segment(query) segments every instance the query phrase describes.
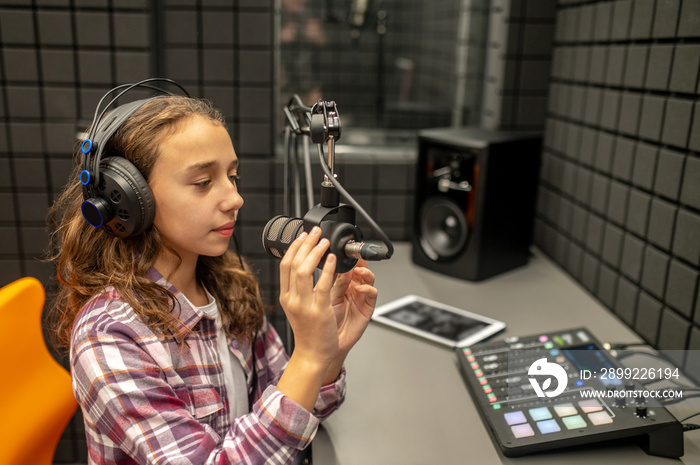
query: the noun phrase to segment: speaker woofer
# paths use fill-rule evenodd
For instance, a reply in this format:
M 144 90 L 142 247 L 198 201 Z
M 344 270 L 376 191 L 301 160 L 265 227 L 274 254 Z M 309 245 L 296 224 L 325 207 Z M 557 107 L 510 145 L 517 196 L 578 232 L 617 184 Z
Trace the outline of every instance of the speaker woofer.
M 463 249 L 467 242 L 469 231 L 464 212 L 451 200 L 446 197 L 438 196 L 427 199 L 420 208 L 420 244 L 425 254 L 432 260 L 439 261 L 454 259 Z

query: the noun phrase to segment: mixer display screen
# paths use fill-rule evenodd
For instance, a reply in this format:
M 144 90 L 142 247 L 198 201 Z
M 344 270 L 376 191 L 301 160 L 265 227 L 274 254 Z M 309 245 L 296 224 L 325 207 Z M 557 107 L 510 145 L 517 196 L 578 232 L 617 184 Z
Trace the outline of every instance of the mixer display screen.
M 582 381 L 589 374 L 596 373 L 613 373 L 616 366 L 602 350 L 598 350 L 593 344 L 588 345 L 571 349 L 565 349 L 562 351 L 578 370 Z M 604 386 L 618 386 L 622 384 L 622 380 L 614 376 L 597 378 Z

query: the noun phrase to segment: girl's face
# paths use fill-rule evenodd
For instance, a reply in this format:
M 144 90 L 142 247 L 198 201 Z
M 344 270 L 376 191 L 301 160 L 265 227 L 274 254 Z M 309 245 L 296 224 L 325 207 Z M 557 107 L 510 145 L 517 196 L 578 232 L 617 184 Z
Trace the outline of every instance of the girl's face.
M 182 121 L 171 134 L 164 136 L 160 148 L 160 154 L 151 172 L 149 183 L 155 199 L 155 215 L 154 222 L 166 244 L 178 252 L 184 261 L 195 259 L 200 255 L 211 256 L 221 256 L 227 250 L 239 209 L 244 203 L 238 192 L 236 183 L 238 166 L 238 160 L 228 133 L 222 125 L 199 116 L 195 116 Z

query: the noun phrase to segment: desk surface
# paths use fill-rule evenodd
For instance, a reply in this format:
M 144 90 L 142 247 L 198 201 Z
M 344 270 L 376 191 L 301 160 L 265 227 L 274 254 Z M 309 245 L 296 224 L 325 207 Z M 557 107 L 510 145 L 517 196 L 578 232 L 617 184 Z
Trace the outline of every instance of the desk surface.
M 700 430 L 685 434 L 685 456 L 679 461 L 646 455 L 636 444 L 602 445 L 543 453 L 516 458 L 506 458 L 492 442 L 457 368 L 456 358 L 451 350 L 373 322 L 346 361 L 348 392 L 345 404 L 324 423 L 313 443 L 314 464 L 325 465 L 504 463 L 509 464 L 588 464 L 592 463 L 643 464 L 700 463 Z M 444 276 L 414 265 L 410 258 L 411 244 L 396 244 L 396 252 L 391 261 L 372 263 L 381 304 L 409 294 L 416 294 L 505 321 L 508 327 L 493 340 L 513 336 L 524 336 L 585 325 L 601 341 L 618 342 L 640 342 L 639 337 L 605 308 L 565 273 L 536 250 L 528 265 L 479 283 L 473 283 Z

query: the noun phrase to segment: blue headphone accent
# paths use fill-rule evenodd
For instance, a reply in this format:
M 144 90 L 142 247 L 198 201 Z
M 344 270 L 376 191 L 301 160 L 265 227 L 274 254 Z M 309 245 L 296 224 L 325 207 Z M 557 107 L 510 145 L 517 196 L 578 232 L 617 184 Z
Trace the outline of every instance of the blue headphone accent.
M 82 153 L 87 154 L 92 150 L 93 146 L 92 140 L 88 138 L 89 139 L 85 139 L 81 145 L 81 149 Z M 86 149 L 86 144 L 88 144 L 88 146 Z
M 81 211 L 86 221 L 93 227 L 98 228 L 104 225 L 104 219 L 100 210 L 97 206 L 90 201 L 84 201 L 81 206 Z
M 91 179 L 90 171 L 86 170 L 82 170 L 80 173 L 80 180 L 81 184 L 85 186 L 89 184 Z

